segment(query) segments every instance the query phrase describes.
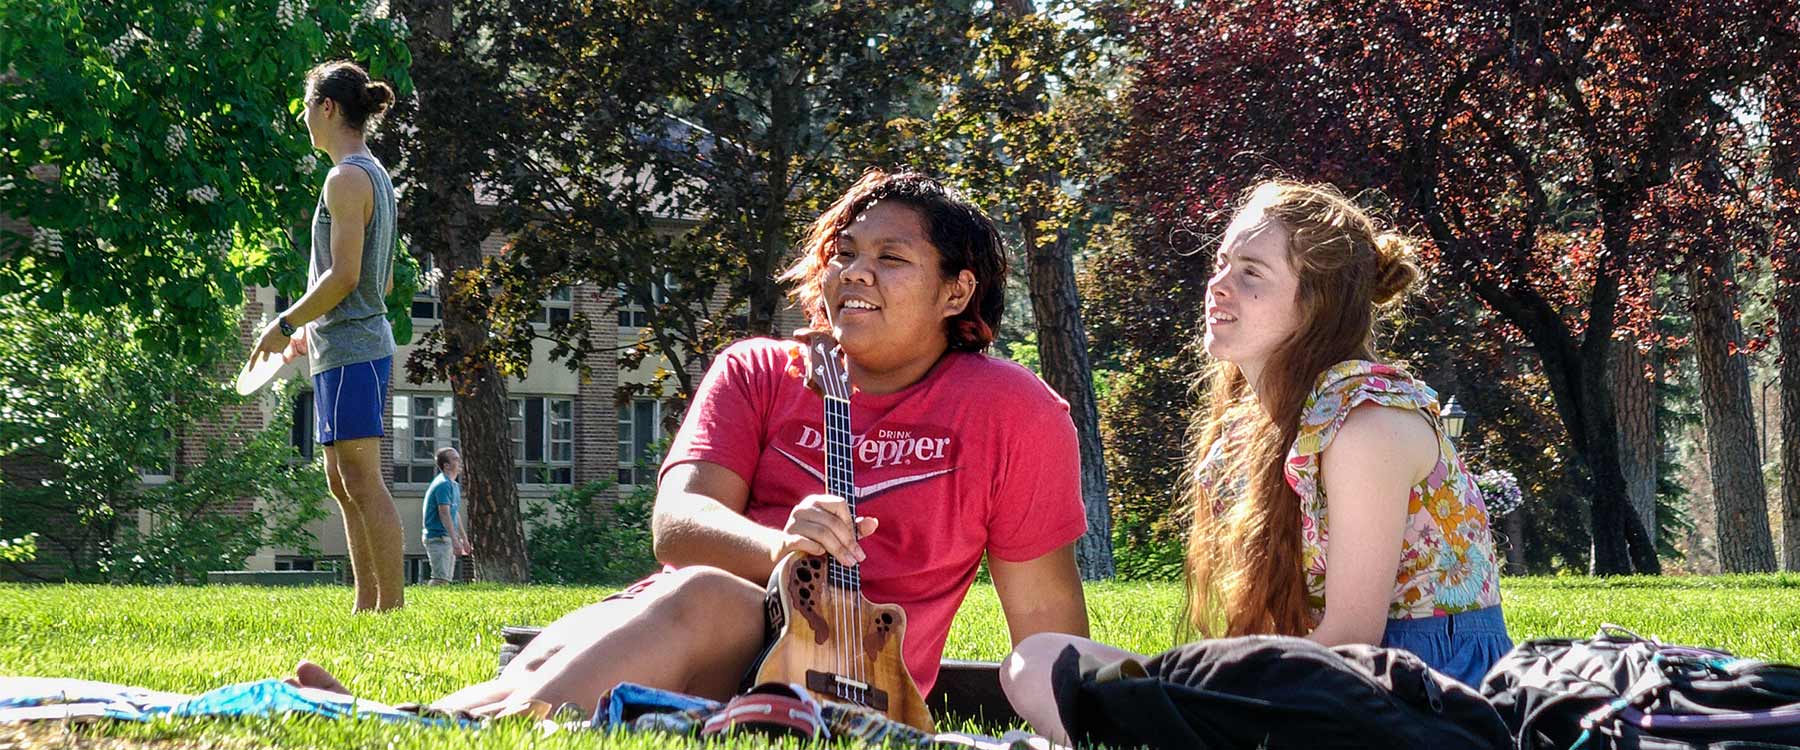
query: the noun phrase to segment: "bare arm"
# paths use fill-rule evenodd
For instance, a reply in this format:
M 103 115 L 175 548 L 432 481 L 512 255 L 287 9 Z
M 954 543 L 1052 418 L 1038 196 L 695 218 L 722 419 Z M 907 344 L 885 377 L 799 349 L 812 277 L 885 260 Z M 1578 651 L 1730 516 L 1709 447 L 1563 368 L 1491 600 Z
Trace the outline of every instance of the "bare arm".
M 1084 637 L 1089 635 L 1089 622 L 1082 588 L 1075 560 L 1074 547 L 1073 542 L 1030 561 L 1010 562 L 989 556 L 988 560 L 991 576 L 1007 622 L 1012 641 L 1015 646 L 1029 636 L 1039 633 L 1060 633 Z
M 1354 409 L 1322 456 L 1321 479 L 1327 500 L 1329 552 L 1325 589 L 1327 609 L 1319 626 L 1308 638 L 1328 646 L 1351 643 L 1379 644 L 1385 631 L 1389 604 L 1394 592 L 1411 490 L 1431 469 L 1437 460 L 1437 436 L 1428 422 L 1414 411 L 1366 405 Z
M 654 553 L 659 561 L 676 566 L 703 564 L 722 568 L 754 581 L 766 581 L 773 568 L 772 550 L 779 546 L 780 531 L 757 524 L 745 515 L 749 494 L 748 484 L 733 471 L 709 462 L 688 462 L 671 467 L 662 478 L 654 504 L 651 523 Z
M 333 221 L 330 240 L 332 265 L 303 296 L 282 314 L 290 325 L 299 326 L 316 319 L 336 306 L 356 288 L 362 271 L 365 228 L 373 205 L 373 187 L 366 173 L 359 168 L 339 166 L 333 169 L 324 185 L 324 201 Z
M 843 499 L 822 495 L 809 496 L 794 508 L 783 530 L 764 526 L 743 515 L 750 499 L 748 484 L 734 472 L 711 462 L 695 461 L 675 465 L 663 475 L 652 513 L 653 550 L 658 560 L 676 566 L 701 564 L 717 567 L 759 583 L 767 581 L 777 562 L 790 552 L 833 555 L 846 565 L 860 563 L 863 553 L 856 540 L 875 531 L 875 518 L 856 519 L 854 526 Z

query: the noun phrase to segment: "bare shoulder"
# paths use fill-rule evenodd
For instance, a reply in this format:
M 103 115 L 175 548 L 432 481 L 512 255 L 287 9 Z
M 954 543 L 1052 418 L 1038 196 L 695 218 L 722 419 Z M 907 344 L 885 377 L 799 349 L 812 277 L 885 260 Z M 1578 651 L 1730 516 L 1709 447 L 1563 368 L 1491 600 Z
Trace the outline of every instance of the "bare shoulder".
M 370 202 L 373 195 L 373 184 L 368 174 L 362 169 L 353 165 L 340 164 L 333 167 L 328 173 L 324 187 L 325 198 L 328 205 L 338 202 L 347 202 L 351 205 Z
M 1353 409 L 1324 453 L 1323 461 L 1329 466 L 1333 464 L 1370 467 L 1381 466 L 1404 468 L 1415 482 L 1425 477 L 1435 465 L 1438 457 L 1438 437 L 1436 431 L 1424 415 L 1415 410 L 1370 404 L 1365 404 Z

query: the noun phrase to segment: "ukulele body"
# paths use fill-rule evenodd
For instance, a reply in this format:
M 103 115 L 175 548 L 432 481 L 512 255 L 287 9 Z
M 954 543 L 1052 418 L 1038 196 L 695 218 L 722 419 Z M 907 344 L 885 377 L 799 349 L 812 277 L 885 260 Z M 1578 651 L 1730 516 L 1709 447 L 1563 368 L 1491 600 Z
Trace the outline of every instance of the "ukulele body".
M 794 553 L 781 560 L 771 577 L 764 610 L 774 642 L 755 670 L 754 682 L 780 681 L 800 684 L 822 699 L 861 705 L 881 712 L 890 719 L 933 733 L 934 725 L 924 701 L 902 658 L 905 616 L 900 606 L 871 604 L 859 591 L 841 587 L 830 580 L 828 558 Z

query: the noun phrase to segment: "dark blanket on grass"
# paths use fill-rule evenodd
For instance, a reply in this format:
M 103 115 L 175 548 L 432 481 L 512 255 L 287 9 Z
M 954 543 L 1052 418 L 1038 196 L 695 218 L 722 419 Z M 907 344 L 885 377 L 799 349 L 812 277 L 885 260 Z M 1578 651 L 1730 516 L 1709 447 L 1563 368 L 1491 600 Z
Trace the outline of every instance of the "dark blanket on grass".
M 1328 648 L 1304 639 L 1272 636 L 1249 636 L 1202 641 L 1178 647 L 1140 664 L 1134 660 L 1106 663 L 1083 660 L 1074 649 L 1067 649 L 1053 666 L 1054 689 L 1064 726 L 1077 743 L 1196 750 L 1223 748 L 1419 749 L 1456 748 L 1500 750 L 1511 746 L 1508 727 L 1485 698 L 1460 682 L 1432 670 L 1408 651 L 1359 645 Z

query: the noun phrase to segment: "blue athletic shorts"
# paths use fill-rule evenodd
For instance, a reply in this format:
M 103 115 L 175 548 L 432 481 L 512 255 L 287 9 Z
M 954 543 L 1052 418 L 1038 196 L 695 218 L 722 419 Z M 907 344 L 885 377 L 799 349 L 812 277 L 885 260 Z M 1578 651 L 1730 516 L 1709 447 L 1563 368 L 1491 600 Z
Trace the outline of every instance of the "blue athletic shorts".
M 313 375 L 317 440 L 319 444 L 329 446 L 337 441 L 384 436 L 385 403 L 390 379 L 392 355 L 377 360 L 352 364 Z

